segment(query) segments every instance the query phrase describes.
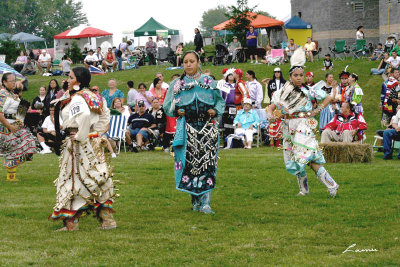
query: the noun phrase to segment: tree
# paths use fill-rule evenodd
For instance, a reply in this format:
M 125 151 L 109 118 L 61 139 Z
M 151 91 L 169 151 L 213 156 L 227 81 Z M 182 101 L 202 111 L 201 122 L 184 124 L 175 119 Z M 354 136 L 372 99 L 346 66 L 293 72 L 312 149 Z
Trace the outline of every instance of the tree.
M 226 29 L 232 32 L 236 36 L 238 37 L 238 41 L 242 43 L 244 47 L 246 39 L 246 32 L 251 23 L 251 19 L 254 19 L 258 16 L 252 16 L 248 13 L 255 11 L 256 6 L 252 7 L 248 7 L 248 0 L 237 0 L 237 6 L 229 6 L 226 15 L 229 19 L 232 19 L 232 22 L 227 25 Z
M 213 8 L 208 10 L 204 12 L 202 16 L 202 20 L 200 22 L 200 27 L 203 33 L 203 35 L 211 36 L 213 31 L 213 27 L 227 20 L 226 14 L 228 11 L 227 7 L 226 7 L 222 5 L 219 5 L 215 8 Z
M 276 17 L 269 14 L 268 12 L 259 10 L 260 11 L 256 11 L 255 13 L 266 16 L 271 18 L 276 19 Z
M 52 43 L 54 35 L 55 35 L 72 27 L 75 27 L 81 24 L 87 23 L 87 17 L 82 11 L 82 3 L 78 0 L 21 0 L 17 1 L 13 0 L 0 0 L 0 32 L 14 33 L 25 32 L 46 38 L 47 42 Z
M 19 52 L 20 50 L 17 45 L 18 45 L 16 42 L 8 39 L 7 40 L 1 41 L 0 51 L 0 55 L 1 54 L 6 56 L 5 62 L 8 64 L 9 64 L 13 61 L 19 56 Z

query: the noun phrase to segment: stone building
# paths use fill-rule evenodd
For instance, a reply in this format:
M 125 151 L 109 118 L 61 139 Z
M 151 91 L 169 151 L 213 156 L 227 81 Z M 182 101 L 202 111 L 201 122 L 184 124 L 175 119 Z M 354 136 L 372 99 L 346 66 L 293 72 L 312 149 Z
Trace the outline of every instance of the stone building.
M 333 46 L 335 40 L 345 40 L 349 46 L 355 43 L 356 30 L 361 24 L 364 28 L 364 32 L 367 43 L 371 43 L 375 45 L 380 42 L 384 43 L 389 33 L 400 34 L 400 0 L 291 0 L 291 11 L 292 15 L 297 15 L 313 26 L 313 39 L 319 42 L 319 45 L 322 49 L 324 53 L 328 52 L 328 46 Z

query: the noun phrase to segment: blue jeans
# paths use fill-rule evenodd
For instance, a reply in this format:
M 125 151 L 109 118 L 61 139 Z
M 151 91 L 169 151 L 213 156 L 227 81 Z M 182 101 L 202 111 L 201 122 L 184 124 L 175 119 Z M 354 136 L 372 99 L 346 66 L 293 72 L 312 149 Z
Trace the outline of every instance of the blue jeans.
M 398 132 L 394 129 L 388 129 L 384 131 L 383 136 L 384 155 L 385 158 L 389 158 L 392 157 L 392 152 L 393 154 L 392 147 L 392 143 L 393 139 L 400 136 L 400 132 Z M 400 151 L 399 149 L 398 157 L 400 157 Z
M 372 68 L 371 71 L 372 74 L 379 75 L 383 74 L 385 71 L 385 69 L 379 69 L 379 70 L 375 68 Z
M 143 140 L 145 141 L 148 140 L 148 132 L 144 130 L 142 130 L 139 128 L 137 128 L 133 129 L 129 128 L 129 131 L 132 139 L 137 137 L 136 136 L 137 134 L 141 134 L 143 136 Z
M 115 49 L 116 61 L 117 59 L 118 65 L 118 70 L 122 70 L 122 64 L 123 60 L 122 57 L 118 57 L 117 54 L 117 53 L 119 50 L 120 49 Z

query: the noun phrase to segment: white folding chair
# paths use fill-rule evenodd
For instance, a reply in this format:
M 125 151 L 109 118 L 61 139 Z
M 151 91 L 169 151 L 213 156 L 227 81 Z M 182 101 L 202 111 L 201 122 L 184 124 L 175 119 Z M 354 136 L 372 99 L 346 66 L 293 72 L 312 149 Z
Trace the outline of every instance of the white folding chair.
M 127 126 L 127 120 L 125 116 L 119 115 L 112 115 L 110 121 L 110 128 L 108 132 L 109 138 L 119 141 L 118 148 L 118 155 L 120 152 L 121 144 L 123 141 L 124 145 L 124 150 L 126 153 L 125 138 L 125 134 Z

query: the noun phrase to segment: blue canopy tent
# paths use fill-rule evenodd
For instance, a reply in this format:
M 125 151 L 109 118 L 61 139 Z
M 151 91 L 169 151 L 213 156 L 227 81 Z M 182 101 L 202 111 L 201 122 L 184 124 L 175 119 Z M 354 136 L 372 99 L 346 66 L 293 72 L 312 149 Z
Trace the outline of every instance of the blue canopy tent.
M 38 42 L 44 42 L 46 49 L 47 49 L 46 39 L 41 37 L 36 36 L 32 34 L 21 32 L 16 34 L 11 37 L 11 40 L 15 41 L 19 43 L 24 43 L 26 49 L 27 45 L 27 43 Z
M 1 33 L 0 36 L 0 40 L 6 40 L 11 38 L 12 36 L 12 34 L 6 33 Z

